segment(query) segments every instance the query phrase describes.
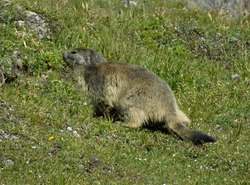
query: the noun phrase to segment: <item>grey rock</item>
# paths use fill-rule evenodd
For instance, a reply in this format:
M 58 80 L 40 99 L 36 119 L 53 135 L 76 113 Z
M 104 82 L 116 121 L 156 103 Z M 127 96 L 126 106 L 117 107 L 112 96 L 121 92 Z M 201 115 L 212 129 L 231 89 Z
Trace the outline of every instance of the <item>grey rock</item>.
M 230 10 L 228 14 L 229 15 L 236 18 L 237 17 L 243 15 L 248 16 L 250 13 L 250 0 L 177 0 L 180 1 L 187 3 L 187 7 L 191 9 L 199 8 L 202 9 L 206 10 L 208 9 L 212 10 L 213 9 L 217 10 L 218 12 L 222 9 L 223 10 L 222 14 L 223 13 L 228 10 Z
M 4 84 L 6 79 L 4 75 L 4 71 L 1 67 L 0 65 L 0 86 Z
M 96 26 L 95 25 L 95 24 L 91 22 L 87 22 L 87 26 L 88 25 L 92 27 Z
M 20 26 L 24 26 L 25 22 L 21 20 L 17 21 L 14 22 L 14 23 Z
M 0 86 L 4 84 L 7 81 L 11 81 L 15 79 L 21 75 L 22 75 L 24 70 L 23 69 L 23 61 L 21 57 L 20 52 L 16 50 L 16 51 L 13 52 L 12 55 L 7 58 L 3 58 L 2 61 L 0 59 Z
M 9 140 L 18 140 L 18 136 L 14 136 L 16 135 L 6 133 L 4 130 L 0 130 L 0 139 Z
M 33 32 L 36 34 L 39 39 L 48 38 L 46 39 L 51 39 L 52 37 L 52 35 L 50 29 L 48 27 L 48 23 L 36 13 L 35 12 L 25 11 L 26 15 L 26 20 L 29 27 L 32 31 Z
M 9 0 L 3 0 L 3 2 L 7 3 L 11 3 L 11 1 Z
M 9 0 L 4 0 L 2 1 L 6 4 L 3 5 L 3 9 L 4 9 L 9 6 L 11 5 L 11 1 Z
M 73 131 L 72 127 L 68 126 L 67 129 L 70 133 L 71 132 Z
M 84 165 L 80 164 L 79 166 L 78 164 L 78 168 L 84 168 Z
M 76 130 L 74 130 L 73 133 L 75 136 L 79 137 L 80 136 Z
M 129 1 L 129 4 L 128 1 L 121 1 L 121 3 L 124 7 L 128 8 L 129 7 L 137 7 L 137 2 L 133 1 Z
M 232 79 L 239 79 L 240 77 L 240 75 L 238 74 L 233 74 L 235 75 L 231 75 Z
M 16 51 L 13 52 L 11 57 L 12 59 L 12 70 L 13 72 L 17 77 L 21 75 L 22 74 L 23 66 L 23 60 L 21 58 L 20 52 L 16 50 Z
M 14 166 L 14 162 L 11 160 L 9 159 L 4 162 L 6 167 Z

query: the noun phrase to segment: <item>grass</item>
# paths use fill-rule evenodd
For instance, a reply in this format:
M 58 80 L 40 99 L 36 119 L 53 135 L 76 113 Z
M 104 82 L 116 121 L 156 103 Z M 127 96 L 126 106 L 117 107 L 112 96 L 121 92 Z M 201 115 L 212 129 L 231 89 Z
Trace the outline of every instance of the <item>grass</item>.
M 26 71 L 15 80 L 0 86 L 0 184 L 7 184 L 185 184 L 249 184 L 249 72 L 249 17 L 231 20 L 219 15 L 215 12 L 210 12 L 212 19 L 204 12 L 187 10 L 182 3 L 159 1 L 146 2 L 144 6 L 139 2 L 138 8 L 129 9 L 122 7 L 119 1 L 86 1 L 87 5 L 79 0 L 70 1 L 62 0 L 48 1 L 20 0 L 12 2 L 1 14 L 0 37 L 0 67 L 11 73 L 9 56 L 16 50 L 20 52 Z M 219 142 L 198 147 L 160 132 L 147 129 L 128 129 L 104 119 L 92 117 L 93 108 L 89 99 L 79 90 L 67 71 L 63 62 L 61 52 L 75 47 L 92 48 L 109 61 L 132 63 L 148 68 L 170 84 L 181 108 L 192 120 L 191 128 L 214 136 Z M 30 30 L 27 25 L 19 26 L 13 21 L 25 20 L 24 10 L 37 12 L 48 20 L 53 36 L 51 40 L 45 39 L 39 40 Z M 0 1 L 0 8 L 5 3 Z M 14 164 L 7 164 L 10 160 Z

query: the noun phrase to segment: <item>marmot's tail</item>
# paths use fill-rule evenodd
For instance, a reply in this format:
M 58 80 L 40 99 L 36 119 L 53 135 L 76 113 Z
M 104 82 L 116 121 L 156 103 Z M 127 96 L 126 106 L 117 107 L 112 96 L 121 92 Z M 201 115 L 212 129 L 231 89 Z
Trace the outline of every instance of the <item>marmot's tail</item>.
M 211 136 L 208 135 L 198 131 L 194 131 L 187 128 L 184 124 L 180 123 L 173 123 L 175 124 L 170 124 L 169 127 L 172 130 L 176 133 L 184 140 L 193 142 L 196 145 L 200 145 L 207 142 L 216 142 L 216 139 Z

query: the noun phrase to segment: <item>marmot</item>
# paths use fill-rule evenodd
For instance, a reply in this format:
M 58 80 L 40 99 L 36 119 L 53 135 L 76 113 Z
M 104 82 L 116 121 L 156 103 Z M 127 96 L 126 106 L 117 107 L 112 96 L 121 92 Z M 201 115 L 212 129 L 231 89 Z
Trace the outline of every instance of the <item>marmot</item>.
M 184 140 L 193 142 L 195 144 L 202 144 L 205 142 L 216 142 L 216 139 L 206 134 L 196 131 L 191 130 L 185 126 L 191 122 L 184 113 L 179 109 L 174 95 L 171 89 L 167 83 L 155 74 L 147 69 L 136 65 L 122 63 L 106 62 L 99 54 L 92 50 L 84 49 L 75 49 L 63 52 L 63 59 L 73 71 L 78 83 L 83 90 L 92 101 L 97 112 L 101 112 L 108 116 L 114 109 L 124 120 L 123 125 L 128 127 L 137 128 L 145 125 L 156 126 L 163 123 L 163 125 L 167 127 L 170 132 L 174 131 L 179 136 Z M 91 53 L 86 56 L 86 51 L 90 51 Z

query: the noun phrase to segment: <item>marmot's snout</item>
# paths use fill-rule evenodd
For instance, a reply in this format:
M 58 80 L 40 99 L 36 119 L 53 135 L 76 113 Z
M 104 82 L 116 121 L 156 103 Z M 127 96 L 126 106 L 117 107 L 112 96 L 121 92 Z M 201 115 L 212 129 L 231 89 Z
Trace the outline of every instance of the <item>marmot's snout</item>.
M 63 59 L 68 65 L 67 57 L 68 59 L 68 53 L 69 52 L 65 51 L 61 54 L 63 54 Z
M 63 59 L 70 68 L 73 68 L 74 66 L 74 60 L 73 60 L 71 56 L 70 58 L 70 53 L 71 55 L 70 51 L 64 51 L 63 54 Z

